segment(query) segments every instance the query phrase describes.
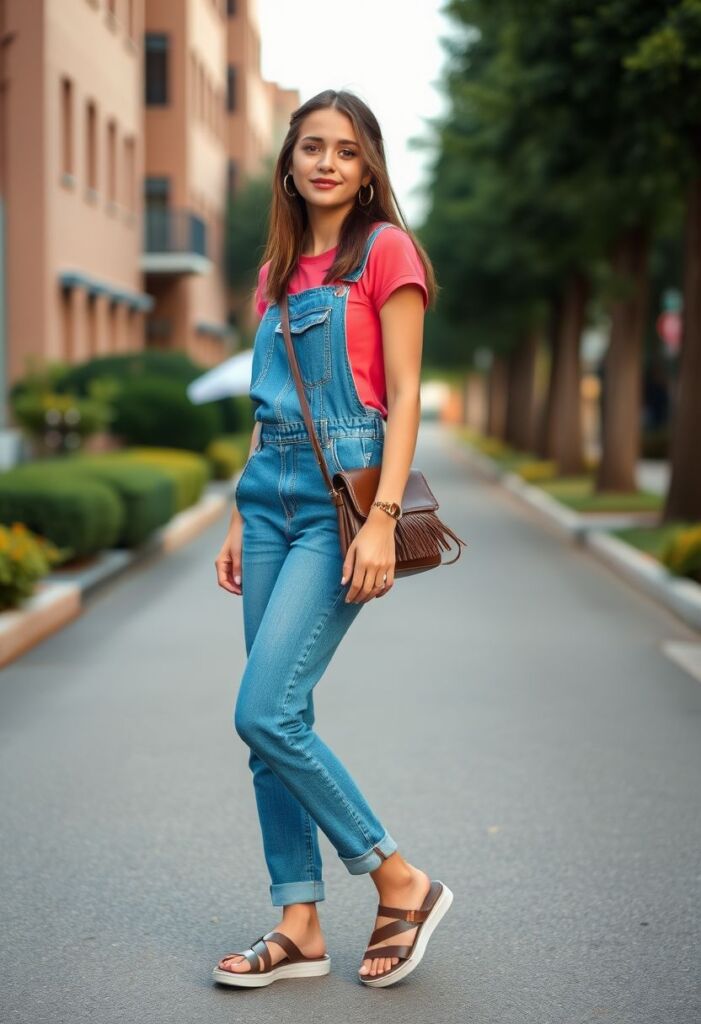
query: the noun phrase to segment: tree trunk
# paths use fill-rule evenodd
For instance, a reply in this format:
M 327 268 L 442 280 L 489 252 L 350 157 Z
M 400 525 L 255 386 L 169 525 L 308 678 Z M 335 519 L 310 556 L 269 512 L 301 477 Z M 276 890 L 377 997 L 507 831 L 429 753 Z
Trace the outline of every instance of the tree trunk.
M 637 490 L 636 467 L 639 456 L 642 378 L 642 354 L 648 302 L 649 282 L 649 239 L 645 228 L 639 225 L 624 232 L 615 244 L 611 260 L 614 271 L 626 293 L 612 302 L 610 340 L 604 363 L 604 375 L 601 410 L 602 450 L 596 478 L 596 490 L 629 492 Z
M 674 397 L 671 448 L 671 479 L 663 514 L 663 521 L 678 520 L 701 521 L 701 456 L 699 449 L 701 438 L 701 177 L 697 177 L 691 184 L 688 197 L 685 242 L 683 330 L 676 393 Z M 701 129 L 696 140 L 697 153 L 701 159 Z
M 544 457 L 555 460 L 559 475 L 571 475 L 581 473 L 583 469 L 580 383 L 581 375 L 580 342 L 589 290 L 589 280 L 580 270 L 572 273 L 565 286 L 559 310 L 558 322 L 552 338 L 553 347 L 545 418 Z
M 535 443 L 534 399 L 535 381 L 535 370 L 539 339 L 538 330 L 532 329 L 523 334 L 518 345 L 508 356 L 507 379 L 506 440 L 517 450 L 526 452 L 533 451 Z
M 489 372 L 488 387 L 487 435 L 503 440 L 505 436 L 506 408 L 506 395 L 507 373 L 505 356 L 493 352 L 492 364 Z
M 536 426 L 536 453 L 542 459 L 548 458 L 548 430 L 549 412 L 553 399 L 554 377 L 552 370 L 554 359 L 554 354 L 557 348 L 562 312 L 562 292 L 551 297 L 547 328 L 546 344 L 550 360 L 546 390 Z

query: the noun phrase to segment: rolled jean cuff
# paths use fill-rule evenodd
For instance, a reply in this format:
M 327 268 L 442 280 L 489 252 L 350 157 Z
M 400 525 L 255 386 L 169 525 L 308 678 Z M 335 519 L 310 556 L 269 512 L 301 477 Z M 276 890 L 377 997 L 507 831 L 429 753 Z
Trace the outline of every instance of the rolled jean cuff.
M 385 832 L 381 839 L 367 851 L 361 855 L 349 858 L 339 857 L 351 874 L 358 874 L 373 871 L 380 866 L 384 859 L 398 849 L 398 845 L 388 832 Z
M 324 880 L 309 880 L 305 881 L 273 884 L 269 885 L 272 904 L 276 906 L 282 906 L 295 903 L 323 901 L 325 897 Z

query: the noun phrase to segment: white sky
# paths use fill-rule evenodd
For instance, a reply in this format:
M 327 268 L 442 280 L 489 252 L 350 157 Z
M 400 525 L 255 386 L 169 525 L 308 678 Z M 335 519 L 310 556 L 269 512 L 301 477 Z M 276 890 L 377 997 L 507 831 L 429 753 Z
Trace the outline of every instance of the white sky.
M 430 137 L 432 131 L 423 119 L 439 115 L 445 110 L 445 99 L 436 87 L 446 56 L 438 37 L 450 35 L 451 25 L 440 12 L 443 0 L 356 0 L 351 5 L 307 0 L 257 0 L 261 33 L 262 76 L 284 87 L 299 89 L 301 103 L 327 88 L 352 90 L 372 108 L 382 130 L 391 181 L 409 227 L 418 227 L 426 205 L 420 190 L 430 152 L 409 149 L 408 140 L 412 136 Z

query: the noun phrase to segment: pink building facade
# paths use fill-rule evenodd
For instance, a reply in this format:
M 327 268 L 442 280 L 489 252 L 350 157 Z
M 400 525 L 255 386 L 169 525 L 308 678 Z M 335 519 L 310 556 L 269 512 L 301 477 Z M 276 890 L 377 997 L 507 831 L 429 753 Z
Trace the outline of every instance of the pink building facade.
M 0 25 L 6 40 L 2 55 L 2 104 L 0 108 L 0 192 L 4 248 L 2 328 L 6 386 L 26 374 L 29 357 L 75 363 L 96 356 L 154 347 L 183 350 L 204 366 L 215 364 L 236 348 L 236 336 L 230 325 L 232 301 L 224 275 L 227 195 L 247 177 L 260 173 L 265 158 L 278 144 L 299 94 L 263 80 L 260 73 L 260 33 L 252 0 L 0 0 Z

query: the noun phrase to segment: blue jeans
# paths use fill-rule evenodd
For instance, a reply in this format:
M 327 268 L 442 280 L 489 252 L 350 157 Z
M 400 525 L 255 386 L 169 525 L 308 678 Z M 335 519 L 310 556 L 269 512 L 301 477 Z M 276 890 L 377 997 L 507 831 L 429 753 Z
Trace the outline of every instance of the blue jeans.
M 343 764 L 314 730 L 313 690 L 346 632 L 365 604 L 344 602 L 350 583 L 341 584 L 342 563 L 336 514 L 302 420 L 262 421 L 260 440 L 239 478 L 235 498 L 243 520 L 242 583 L 245 643 L 248 657 L 235 705 L 234 728 L 250 748 L 249 758 L 274 906 L 325 899 L 317 826 L 323 830 L 351 875 L 372 871 L 397 847 Z M 385 432 L 381 417 L 369 409 L 364 413 L 315 421 L 329 471 L 381 463 Z

